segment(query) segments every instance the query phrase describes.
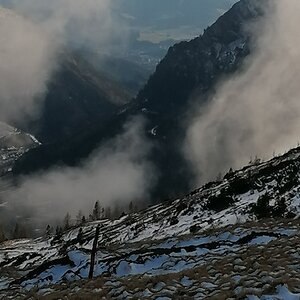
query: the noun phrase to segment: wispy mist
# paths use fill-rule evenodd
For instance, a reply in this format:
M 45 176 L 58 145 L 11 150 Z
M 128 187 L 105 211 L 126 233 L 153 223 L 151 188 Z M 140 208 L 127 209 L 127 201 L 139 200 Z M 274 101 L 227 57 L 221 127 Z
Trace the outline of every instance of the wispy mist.
M 58 65 L 59 53 L 65 47 L 91 47 L 100 53 L 110 52 L 115 46 L 120 50 L 127 40 L 127 28 L 114 12 L 114 6 L 111 0 L 53 0 L 49 1 L 43 0 L 0 0 L 0 120 L 11 123 L 24 121 L 28 117 L 39 113 L 40 106 L 47 89 L 47 85 Z M 6 8 L 1 8 L 2 3 Z
M 155 182 L 154 175 L 154 169 L 148 158 L 152 147 L 144 134 L 144 129 L 145 121 L 141 118 L 137 117 L 125 125 L 123 133 L 112 140 L 96 151 L 78 167 L 74 168 L 69 167 L 59 168 L 55 168 L 49 172 L 39 174 L 29 178 L 24 178 L 19 187 L 7 193 L 4 197 L 8 202 L 7 209 L 16 215 L 28 216 L 37 222 L 46 221 L 50 222 L 62 219 L 64 215 L 68 212 L 75 216 L 80 209 L 85 213 L 89 213 L 98 199 L 103 207 L 118 205 L 124 208 L 129 202 L 133 201 L 144 203 L 149 199 L 149 193 Z
M 126 39 L 126 27 L 121 25 L 114 14 L 114 7 L 111 0 L 53 0 L 49 1 L 33 0 L 1 0 L 0 4 L 5 5 L 5 9 L 0 8 L 0 120 L 8 123 L 21 122 L 34 114 L 38 114 L 44 96 L 47 91 L 47 85 L 59 64 L 59 55 L 64 47 L 79 47 L 90 44 L 101 52 L 110 51 L 113 44 L 117 41 L 118 49 Z M 138 118 L 125 125 L 124 133 L 97 150 L 78 167 L 74 168 L 66 167 L 55 167 L 51 171 L 28 177 L 23 178 L 19 186 L 5 193 L 1 193 L 1 201 L 6 203 L 1 209 L 3 219 L 33 218 L 38 222 L 59 220 L 68 212 L 74 215 L 81 209 L 85 214 L 90 211 L 95 201 L 99 200 L 104 207 L 118 203 L 122 206 L 131 201 L 146 201 L 150 190 L 154 182 L 152 165 L 148 160 L 148 155 L 151 150 L 151 146 L 144 135 L 144 120 Z
M 0 120 L 8 122 L 18 121 L 37 112 L 38 106 L 37 100 L 46 90 L 47 82 L 56 65 L 55 60 L 57 44 L 53 42 L 44 30 L 28 19 L 16 14 L 13 11 L 0 8 Z
M 109 0 L 53 0 L 49 1 L 43 0 L 9 0 L 8 2 L 13 9 L 26 16 L 32 19 L 36 22 L 56 38 L 79 47 L 84 46 L 91 45 L 99 51 L 111 51 L 113 43 L 117 43 L 120 49 L 126 41 L 128 32 L 127 27 L 122 21 L 117 12 L 117 2 Z
M 274 7 L 267 12 L 265 18 L 253 26 L 253 54 L 247 59 L 242 71 L 221 83 L 210 103 L 205 109 L 201 108 L 192 118 L 192 121 L 188 129 L 185 150 L 186 157 L 191 163 L 197 176 L 194 185 L 207 180 L 214 179 L 219 172 L 227 172 L 230 167 L 237 168 L 249 162 L 250 158 L 257 156 L 264 159 L 270 158 L 274 152 L 280 153 L 296 145 L 299 139 L 300 117 L 300 57 L 299 24 L 300 2 L 295 0 L 273 2 Z

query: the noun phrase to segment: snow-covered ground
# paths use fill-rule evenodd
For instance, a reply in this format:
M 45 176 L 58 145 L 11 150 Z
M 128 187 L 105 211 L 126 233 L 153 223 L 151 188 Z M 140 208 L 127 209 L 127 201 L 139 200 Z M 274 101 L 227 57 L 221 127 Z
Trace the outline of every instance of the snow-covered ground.
M 31 240 L 18 240 L 5 242 L 0 247 L 0 295 L 4 295 L 5 299 L 13 299 L 17 292 L 24 295 L 33 289 L 40 294 L 52 295 L 54 299 L 63 297 L 64 290 L 69 295 L 88 292 L 87 300 L 92 295 L 90 285 L 94 286 L 93 293 L 115 299 L 182 299 L 264 299 L 299 299 L 300 287 L 300 237 L 299 226 L 300 200 L 299 167 L 300 149 L 294 149 L 288 153 L 264 163 L 253 165 L 226 175 L 224 180 L 206 185 L 182 198 L 151 207 L 142 212 L 124 216 L 115 221 L 103 220 L 82 225 L 82 238 L 78 239 L 79 228 L 74 228 L 64 233 L 60 240 L 53 237 Z M 89 271 L 91 250 L 96 228 L 100 224 L 100 233 L 94 274 L 96 279 L 92 281 L 86 281 Z M 262 220 L 255 208 L 261 200 L 268 198 Z
M 2 122 L 0 122 L 0 176 L 4 175 L 10 172 L 12 169 L 14 162 L 30 149 L 31 149 L 40 145 L 40 142 L 32 135 L 21 131 L 17 129 Z
M 139 299 L 155 299 L 159 296 L 174 299 L 175 294 L 193 295 L 193 299 L 206 299 L 215 295 L 218 299 L 242 299 L 247 296 L 251 299 L 259 299 L 264 293 L 276 295 L 276 286 L 278 295 L 297 295 L 300 291 L 300 261 L 299 248 L 294 246 L 300 244 L 300 235 L 298 227 L 298 220 L 291 221 L 285 220 L 278 221 L 266 220 L 253 223 L 247 223 L 239 225 L 233 225 L 199 234 L 172 237 L 161 240 L 135 242 L 106 245 L 100 242 L 97 254 L 94 276 L 104 281 L 102 289 L 114 299 L 121 299 L 120 294 Z M 41 294 L 48 293 L 51 287 L 53 293 L 60 291 L 61 286 L 66 282 L 73 284 L 78 283 L 84 291 L 87 287 L 88 281 L 82 281 L 87 279 L 90 265 L 91 239 L 93 235 L 89 225 L 83 228 L 85 239 L 81 246 L 76 239 L 76 230 L 71 230 L 62 237 L 65 242 L 56 242 L 51 244 L 51 240 L 44 239 L 30 240 L 22 240 L 4 243 L 0 248 L 0 266 L 5 270 L 18 275 L 10 278 L 8 273 L 0 273 L 0 293 L 8 298 L 21 290 L 24 296 L 31 289 L 38 290 Z M 260 299 L 300 299 L 298 298 L 265 298 Z
M 256 296 L 249 296 L 248 299 L 251 300 L 259 300 L 257 299 L 266 300 L 278 299 L 291 300 L 296 300 L 300 299 L 300 293 L 295 294 L 289 291 L 287 287 L 282 285 L 281 285 L 276 288 L 276 294 L 272 295 L 267 295 L 263 296 L 260 298 Z

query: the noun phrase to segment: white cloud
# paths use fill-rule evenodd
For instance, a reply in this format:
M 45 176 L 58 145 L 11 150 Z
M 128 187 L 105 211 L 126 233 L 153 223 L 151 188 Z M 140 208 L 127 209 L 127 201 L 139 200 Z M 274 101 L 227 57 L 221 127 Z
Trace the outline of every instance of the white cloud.
M 155 182 L 154 169 L 148 158 L 152 147 L 144 134 L 144 120 L 140 118 L 136 118 L 125 125 L 124 133 L 118 136 L 96 151 L 78 167 L 71 167 L 55 168 L 48 172 L 24 178 L 18 188 L 8 192 L 5 197 L 8 201 L 10 210 L 16 215 L 19 213 L 24 216 L 24 212 L 38 221 L 49 222 L 62 219 L 66 212 L 70 213 L 74 216 L 80 209 L 85 213 L 90 212 L 95 202 L 99 200 L 103 207 L 112 206 L 119 204 L 122 208 L 131 201 L 145 203 L 149 198 L 149 193 Z
M 29 20 L 16 14 L 10 10 L 0 8 L 0 120 L 5 121 L 15 121 L 37 112 L 36 111 L 38 106 L 36 102 L 39 96 L 45 92 L 48 79 L 55 67 L 56 43 L 53 43 L 47 34 L 35 24 Z
M 221 83 L 209 105 L 194 115 L 188 129 L 185 149 L 185 153 L 196 173 L 195 184 L 212 179 L 220 172 L 226 172 L 230 167 L 237 168 L 249 162 L 250 157 L 258 156 L 266 159 L 272 156 L 273 150 L 277 153 L 282 152 L 297 144 L 299 139 L 300 117 L 300 84 L 300 42 L 298 38 L 300 4 L 299 0 L 274 1 L 275 8 L 266 17 L 255 26 L 255 50 L 245 64 L 242 72 L 240 72 Z

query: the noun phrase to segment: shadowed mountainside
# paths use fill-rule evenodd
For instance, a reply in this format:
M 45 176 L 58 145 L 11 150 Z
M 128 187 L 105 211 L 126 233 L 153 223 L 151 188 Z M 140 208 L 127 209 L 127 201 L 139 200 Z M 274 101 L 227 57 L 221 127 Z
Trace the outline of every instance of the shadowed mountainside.
M 18 161 L 14 170 L 15 174 L 28 173 L 43 168 L 49 167 L 59 161 L 64 163 L 73 165 L 77 163 L 107 139 L 119 133 L 127 119 L 135 115 L 142 114 L 148 119 L 147 130 L 148 137 L 153 140 L 156 146 L 152 155 L 152 160 L 159 171 L 159 182 L 153 196 L 160 199 L 181 194 L 189 190 L 189 182 L 192 175 L 182 155 L 182 140 L 184 139 L 186 114 L 197 94 L 198 104 L 204 104 L 213 92 L 216 85 L 222 77 L 237 71 L 241 66 L 245 58 L 250 54 L 251 46 L 251 34 L 244 29 L 248 22 L 256 20 L 263 15 L 262 1 L 242 0 L 236 4 L 205 31 L 203 35 L 188 42 L 182 42 L 171 47 L 166 56 L 157 67 L 155 72 L 150 78 L 147 84 L 140 92 L 137 98 L 121 109 L 118 114 L 114 114 L 111 118 L 81 135 L 77 135 L 73 139 L 63 143 L 40 147 L 31 151 Z

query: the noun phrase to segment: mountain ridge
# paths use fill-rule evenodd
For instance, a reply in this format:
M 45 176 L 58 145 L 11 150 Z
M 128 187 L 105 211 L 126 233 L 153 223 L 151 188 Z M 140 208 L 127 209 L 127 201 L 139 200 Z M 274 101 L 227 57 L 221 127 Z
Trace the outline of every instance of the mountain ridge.
M 60 143 L 62 140 L 69 139 L 76 135 L 88 130 L 97 124 L 103 123 L 115 113 L 121 105 L 130 101 L 130 93 L 117 85 L 117 83 L 103 76 L 98 72 L 79 55 L 77 53 L 64 50 L 59 57 L 59 66 L 53 75 L 48 85 L 48 90 L 42 103 L 40 116 L 36 119 L 32 120 L 25 128 L 38 137 L 42 142 L 47 144 L 56 142 Z
M 183 42 L 170 48 L 167 55 L 157 67 L 156 71 L 150 78 L 148 83 L 139 94 L 137 98 L 121 109 L 105 124 L 93 128 L 90 132 L 76 137 L 69 144 L 43 146 L 28 153 L 18 161 L 14 169 L 15 174 L 25 174 L 53 166 L 57 161 L 73 165 L 85 158 L 96 148 L 100 146 L 104 141 L 120 132 L 125 122 L 135 115 L 144 115 L 148 121 L 146 131 L 149 138 L 155 142 L 156 146 L 152 155 L 152 159 L 160 175 L 159 183 L 153 193 L 153 199 L 163 199 L 186 193 L 190 188 L 190 180 L 193 175 L 182 153 L 182 142 L 185 136 L 185 127 L 186 114 L 190 108 L 193 94 L 197 95 L 198 101 L 197 105 L 205 104 L 220 79 L 239 70 L 245 59 L 250 53 L 251 34 L 243 29 L 247 22 L 254 21 L 259 17 L 263 15 L 259 1 L 242 0 L 236 4 L 205 31 L 203 35 L 189 42 Z
M 38 291 L 42 295 L 56 295 L 62 293 L 60 286 L 65 281 L 69 293 L 75 296 L 75 287 L 79 287 L 76 293 L 82 293 L 82 299 L 88 299 L 94 292 L 86 287 L 102 281 L 99 292 L 114 299 L 120 297 L 146 297 L 152 300 L 159 294 L 178 299 L 201 299 L 214 296 L 224 299 L 231 297 L 244 300 L 247 295 L 258 297 L 276 294 L 276 288 L 289 294 L 300 292 L 300 282 L 296 275 L 300 267 L 300 263 L 295 246 L 300 240 L 298 227 L 300 212 L 300 148 L 295 148 L 282 155 L 265 162 L 257 161 L 239 170 L 231 171 L 220 182 L 212 182 L 192 192 L 184 197 L 150 207 L 138 213 L 122 214 L 119 219 L 112 221 L 106 219 L 82 224 L 66 231 L 59 237 L 55 234 L 34 240 L 27 239 L 4 242 L 0 247 L 0 275 L 0 295 L 26 295 L 26 290 Z M 97 261 L 95 269 L 95 281 L 86 282 L 89 268 L 91 249 L 96 229 L 99 224 L 100 228 Z M 147 282 L 149 276 L 155 279 L 145 285 L 139 285 L 138 281 Z M 156 291 L 156 285 L 159 281 L 164 287 Z M 191 283 L 186 285 L 182 281 Z

